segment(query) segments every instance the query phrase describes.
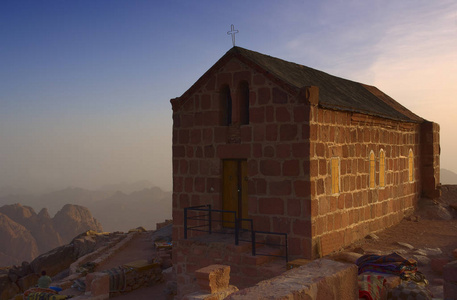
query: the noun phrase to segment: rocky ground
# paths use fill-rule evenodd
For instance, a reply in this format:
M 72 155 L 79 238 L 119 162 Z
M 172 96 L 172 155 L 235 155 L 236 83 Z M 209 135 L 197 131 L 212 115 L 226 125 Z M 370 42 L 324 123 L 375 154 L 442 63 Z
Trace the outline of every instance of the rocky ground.
M 418 270 L 424 274 L 429 283 L 429 289 L 433 294 L 437 298 L 443 297 L 443 266 L 447 263 L 457 259 L 457 186 L 446 185 L 442 187 L 443 192 L 443 196 L 439 199 L 435 201 L 427 199 L 422 199 L 418 209 L 413 216 L 406 218 L 400 223 L 382 231 L 371 235 L 347 248 L 346 251 L 350 251 L 362 254 L 390 254 L 394 251 L 406 258 L 414 258 L 418 263 Z
M 437 299 L 443 296 L 443 285 L 442 272 L 444 264 L 457 258 L 457 186 L 442 186 L 443 196 L 437 201 L 423 199 L 414 215 L 406 218 L 399 224 L 377 233 L 373 234 L 344 250 L 364 254 L 372 253 L 381 254 L 388 254 L 395 251 L 406 258 L 413 258 L 418 261 L 419 271 L 423 273 L 429 282 L 429 288 Z M 152 241 L 159 236 L 165 236 L 172 233 L 161 231 L 149 231 L 141 234 L 131 241 L 120 251 L 111 257 L 97 268 L 105 269 L 120 265 L 142 258 L 149 260 L 153 259 L 156 254 Z M 146 287 L 115 297 L 120 300 L 137 299 L 165 299 L 173 287 L 169 284 L 173 280 L 170 269 L 166 269 L 165 274 L 166 281 L 150 287 Z M 76 295 L 82 293 L 68 288 L 64 293 Z
M 418 262 L 418 268 L 425 276 L 429 283 L 429 289 L 437 299 L 443 296 L 443 288 L 442 269 L 445 263 L 457 259 L 457 186 L 443 186 L 443 197 L 436 201 L 425 199 L 421 200 L 419 208 L 412 217 L 406 218 L 399 224 L 369 236 L 344 250 L 365 254 L 371 253 L 388 254 L 395 251 L 406 258 L 415 258 Z M 116 298 L 120 300 L 139 299 L 165 299 L 167 286 L 163 283 L 156 286 L 140 289 Z
M 399 224 L 372 235 L 344 250 L 365 254 L 369 253 L 388 254 L 395 251 L 406 258 L 415 258 L 418 262 L 418 268 L 425 276 L 429 283 L 429 289 L 437 299 L 443 296 L 443 288 L 442 269 L 445 263 L 457 259 L 457 186 L 442 186 L 443 196 L 437 201 L 425 199 L 421 200 L 419 207 L 413 216 L 406 218 Z M 165 282 L 151 287 L 143 288 L 115 298 L 121 300 L 140 299 L 166 299 L 168 290 Z M 128 259 L 130 251 L 150 253 L 150 245 L 146 246 L 120 252 L 117 257 L 111 263 Z
M 167 227 L 157 231 L 147 231 L 139 234 L 128 243 L 121 251 L 117 252 L 101 264 L 96 267 L 94 271 L 101 271 L 106 270 L 132 262 L 132 261 L 144 259 L 148 261 L 152 261 L 156 259 L 157 254 L 153 241 L 158 238 L 165 236 L 171 238 L 171 226 Z M 121 300 L 126 300 L 130 299 L 135 300 L 165 299 L 166 283 L 164 279 L 164 281 L 149 287 L 144 287 L 125 294 L 116 296 L 115 298 Z M 63 291 L 59 294 L 78 296 L 83 295 L 84 293 L 74 288 L 70 288 Z M 165 268 L 171 267 L 171 261 L 165 262 L 164 263 L 169 265 L 164 265 Z M 165 273 L 169 274 L 171 269 L 165 272 Z M 165 278 L 169 280 L 172 278 L 168 276 Z

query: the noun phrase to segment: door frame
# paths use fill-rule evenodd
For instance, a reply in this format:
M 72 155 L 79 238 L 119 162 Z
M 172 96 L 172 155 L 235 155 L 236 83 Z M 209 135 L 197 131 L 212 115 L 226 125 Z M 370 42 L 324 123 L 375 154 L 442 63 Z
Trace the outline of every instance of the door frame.
M 248 218 L 248 196 L 247 163 L 247 159 L 222 159 L 222 191 L 221 198 L 223 210 L 228 210 L 237 211 L 237 218 Z M 236 175 L 236 182 L 230 182 L 230 179 L 226 177 L 231 175 Z M 222 222 L 223 227 L 234 227 L 234 223 L 226 223 Z M 240 228 L 249 228 L 248 224 L 245 222 L 241 222 Z M 236 200 L 228 201 L 226 197 L 233 197 L 233 194 L 236 194 Z M 229 214 L 223 214 L 222 219 L 225 220 L 229 220 L 230 218 Z M 236 191 L 228 190 L 233 188 L 238 190 Z

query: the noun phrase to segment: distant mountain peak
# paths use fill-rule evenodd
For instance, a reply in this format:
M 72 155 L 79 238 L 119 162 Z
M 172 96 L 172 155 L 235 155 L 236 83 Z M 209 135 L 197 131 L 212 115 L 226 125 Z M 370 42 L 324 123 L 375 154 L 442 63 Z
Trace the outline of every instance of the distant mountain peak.
M 16 204 L 6 205 L 0 207 L 0 212 L 1 212 L 8 216 L 16 222 L 21 222 L 20 220 L 30 219 L 31 218 L 36 216 L 36 213 L 32 207 L 28 206 L 24 206 L 18 203 L 14 203 Z
M 38 213 L 38 217 L 41 219 L 51 219 L 51 218 L 47 209 L 48 208 L 42 208 L 40 212 Z

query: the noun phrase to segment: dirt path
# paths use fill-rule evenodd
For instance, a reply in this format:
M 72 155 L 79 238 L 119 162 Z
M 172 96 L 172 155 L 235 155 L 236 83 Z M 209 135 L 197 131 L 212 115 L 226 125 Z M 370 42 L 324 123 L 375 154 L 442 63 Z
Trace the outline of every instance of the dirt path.
M 149 231 L 140 233 L 130 241 L 126 247 L 112 256 L 102 264 L 97 267 L 95 271 L 101 271 L 117 267 L 133 261 L 144 259 L 151 262 L 156 256 L 156 251 L 153 244 L 154 236 L 154 232 Z M 126 294 L 115 297 L 116 299 L 123 300 L 130 300 L 128 299 L 136 300 L 165 299 L 163 291 L 165 287 L 165 281 L 156 285 L 139 289 Z
M 156 253 L 153 244 L 152 236 L 154 232 L 150 232 L 145 232 L 139 233 L 129 242 L 127 246 L 120 251 L 116 253 L 103 263 L 96 268 L 95 271 L 98 272 L 106 270 L 120 266 L 125 264 L 131 262 L 144 259 L 150 261 L 154 258 Z

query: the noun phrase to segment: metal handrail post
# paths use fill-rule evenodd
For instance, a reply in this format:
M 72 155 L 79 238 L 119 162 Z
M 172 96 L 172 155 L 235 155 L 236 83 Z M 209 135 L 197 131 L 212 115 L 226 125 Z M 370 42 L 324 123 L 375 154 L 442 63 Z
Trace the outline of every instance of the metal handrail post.
M 238 245 L 239 243 L 239 221 L 237 217 L 236 212 L 235 213 L 235 245 Z
M 253 227 L 253 223 L 252 218 L 250 223 L 251 227 L 251 240 L 252 244 L 251 248 L 252 252 L 252 256 L 255 256 L 255 235 Z
M 252 256 L 256 256 L 256 240 L 255 233 L 253 230 L 252 239 Z
M 208 219 L 209 217 L 209 225 L 208 223 L 209 234 L 213 233 L 212 232 L 212 215 L 211 204 L 208 204 L 209 214 Z
M 286 263 L 288 263 L 288 242 L 287 233 L 285 236 L 285 241 L 286 255 Z
M 184 208 L 184 239 L 187 239 L 187 208 Z

